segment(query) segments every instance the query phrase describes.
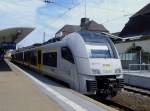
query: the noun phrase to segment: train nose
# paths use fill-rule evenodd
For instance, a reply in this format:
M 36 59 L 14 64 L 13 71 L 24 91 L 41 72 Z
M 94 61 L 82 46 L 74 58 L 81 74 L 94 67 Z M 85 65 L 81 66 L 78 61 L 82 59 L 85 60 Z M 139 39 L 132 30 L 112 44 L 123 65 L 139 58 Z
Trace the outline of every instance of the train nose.
M 94 74 L 98 72 L 100 73 L 98 74 L 105 75 L 121 75 L 122 73 L 122 69 L 121 64 L 119 60 L 120 59 L 104 59 L 100 58 L 102 59 L 90 60 L 90 62 L 93 75 Z

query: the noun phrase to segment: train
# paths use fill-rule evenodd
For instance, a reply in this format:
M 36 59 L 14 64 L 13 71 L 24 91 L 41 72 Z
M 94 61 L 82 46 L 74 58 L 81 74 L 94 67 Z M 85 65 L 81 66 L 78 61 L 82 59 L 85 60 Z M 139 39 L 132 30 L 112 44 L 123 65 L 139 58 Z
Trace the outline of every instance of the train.
M 43 44 L 37 45 L 16 50 L 12 52 L 12 61 L 16 63 L 18 63 L 35 70 L 41 73 L 52 77 L 56 79 L 64 82 L 70 86 L 70 88 L 71 88 L 83 94 L 88 95 L 102 95 L 107 97 L 110 96 L 112 97 L 117 95 L 117 93 L 123 89 L 124 85 L 124 80 L 123 78 L 121 62 L 117 51 L 115 46 L 110 38 L 110 36 L 102 33 L 98 33 L 89 31 L 80 31 L 78 32 L 74 32 L 62 38 L 54 38 Z

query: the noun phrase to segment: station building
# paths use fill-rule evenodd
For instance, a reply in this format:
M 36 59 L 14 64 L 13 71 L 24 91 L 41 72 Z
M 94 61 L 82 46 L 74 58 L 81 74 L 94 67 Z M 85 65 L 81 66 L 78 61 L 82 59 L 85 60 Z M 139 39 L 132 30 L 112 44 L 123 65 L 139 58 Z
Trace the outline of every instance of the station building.
M 130 18 L 128 22 L 120 33 L 118 33 L 118 36 L 122 38 L 122 39 L 115 41 L 116 42 L 115 44 L 117 48 L 119 53 L 122 60 L 123 68 L 128 68 L 129 64 L 150 64 L 150 3 L 147 5 L 132 16 Z

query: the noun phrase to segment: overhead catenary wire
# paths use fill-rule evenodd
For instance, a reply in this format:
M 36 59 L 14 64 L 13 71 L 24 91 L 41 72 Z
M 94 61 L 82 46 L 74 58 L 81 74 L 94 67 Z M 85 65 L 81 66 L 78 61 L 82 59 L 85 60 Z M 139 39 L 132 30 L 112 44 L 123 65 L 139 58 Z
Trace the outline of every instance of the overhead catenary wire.
M 104 21 L 103 24 L 106 23 L 118 20 L 123 18 L 126 17 L 132 16 L 134 14 L 128 14 L 118 17 L 108 20 Z
M 84 0 L 85 4 L 84 2 L 85 7 L 84 5 L 85 13 L 85 19 L 87 16 L 87 11 L 86 13 L 87 9 L 87 2 L 88 1 Z
M 78 4 L 70 8 L 69 8 L 63 13 L 58 16 L 57 17 L 55 20 L 48 24 L 51 24 L 51 27 L 53 25 L 60 19 L 64 16 L 70 11 L 75 8 L 79 6 L 81 3 L 78 3 Z M 52 35 L 51 33 L 50 35 Z
M 69 8 L 63 13 L 58 16 L 57 17 L 53 22 L 49 23 L 50 25 L 51 23 L 51 27 L 53 25 L 60 19 L 64 16 L 70 11 L 80 5 L 80 3 L 76 5 L 70 8 Z M 108 20 L 107 20 L 104 22 L 102 23 L 106 23 L 111 22 L 116 20 L 121 19 L 124 17 L 127 17 L 133 15 L 131 14 L 126 14 L 120 17 L 115 18 Z M 85 0 L 84 2 L 85 8 L 84 6 L 85 12 L 85 17 L 87 16 L 86 13 L 86 9 L 87 11 L 86 6 L 87 5 Z M 110 9 L 109 11 L 111 11 Z
M 49 24 L 53 24 L 57 22 L 57 20 L 58 20 L 67 14 L 68 12 L 77 7 L 81 4 L 79 2 L 78 4 L 73 6 L 74 7 L 69 8 L 63 13 L 58 16 L 57 15 L 57 19 L 56 17 L 55 20 Z
M 54 3 L 56 2 L 52 3 L 63 8 L 67 8 L 66 9 L 64 12 L 64 13 L 61 14 L 56 17 L 55 20 L 48 24 L 52 25 L 51 26 L 55 24 L 58 20 L 65 16 L 68 12 L 80 5 L 80 3 L 76 5 L 74 5 L 71 7 L 66 7 L 59 3 Z M 103 23 L 106 23 L 115 21 L 124 18 L 122 17 L 127 17 L 133 15 L 131 14 L 126 14 L 124 15 L 119 17 L 113 18 L 109 20 L 104 21 Z M 82 0 L 82 2 L 84 10 L 84 16 L 87 17 L 87 1 L 86 0 Z M 108 11 L 114 11 L 114 10 L 106 8 L 100 8 L 100 9 Z M 124 10 L 120 10 L 119 12 L 126 12 Z M 72 0 L 72 4 L 75 2 Z
M 80 3 L 74 6 L 70 7 L 62 6 L 64 5 L 54 2 L 54 0 L 52 0 L 52 2 L 49 3 L 53 3 L 53 4 L 63 8 L 64 8 L 68 9 L 63 13 L 57 16 L 57 18 L 50 24 L 53 24 L 57 22 L 57 20 L 58 20 L 64 16 L 70 11 L 74 8 L 78 6 L 79 4 L 80 6 Z M 108 20 L 107 20 L 104 22 L 102 23 L 105 23 L 113 21 L 120 19 L 124 17 L 127 17 L 133 14 L 126 14 L 128 15 L 124 15 L 120 17 L 115 18 Z M 84 7 L 83 5 L 84 9 L 84 16 L 87 17 L 87 1 L 86 0 L 82 0 Z M 108 11 L 114 11 L 112 9 L 104 8 L 100 8 L 100 9 Z M 119 12 L 124 12 L 124 10 L 120 10 Z M 74 2 L 74 0 L 72 0 L 72 5 Z M 47 1 L 51 1 L 51 0 L 47 0 Z

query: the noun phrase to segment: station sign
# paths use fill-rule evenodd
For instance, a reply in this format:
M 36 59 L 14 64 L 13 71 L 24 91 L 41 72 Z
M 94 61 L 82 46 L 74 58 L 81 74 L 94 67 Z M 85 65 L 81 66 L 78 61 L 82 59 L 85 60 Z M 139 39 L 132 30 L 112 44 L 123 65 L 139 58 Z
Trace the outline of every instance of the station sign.
M 0 43 L 0 48 L 7 49 L 16 49 L 16 44 L 14 43 Z

